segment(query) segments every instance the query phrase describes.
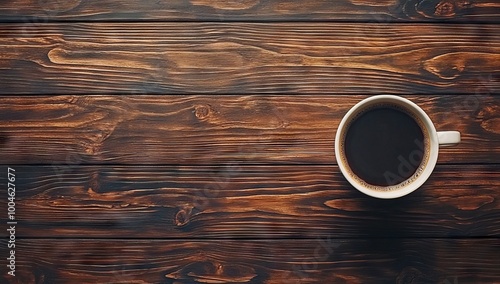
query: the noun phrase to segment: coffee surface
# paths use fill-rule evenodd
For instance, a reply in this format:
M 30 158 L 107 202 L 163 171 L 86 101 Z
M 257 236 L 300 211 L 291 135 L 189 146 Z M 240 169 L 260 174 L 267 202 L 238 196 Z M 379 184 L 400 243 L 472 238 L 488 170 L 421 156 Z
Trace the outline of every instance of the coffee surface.
M 388 186 L 397 184 L 407 179 L 413 175 L 421 163 L 423 158 L 424 136 L 422 130 L 416 121 L 408 114 L 402 111 L 386 106 L 366 111 L 353 121 L 346 133 L 345 140 L 345 153 L 347 161 L 352 171 L 360 178 L 369 184 L 380 186 Z

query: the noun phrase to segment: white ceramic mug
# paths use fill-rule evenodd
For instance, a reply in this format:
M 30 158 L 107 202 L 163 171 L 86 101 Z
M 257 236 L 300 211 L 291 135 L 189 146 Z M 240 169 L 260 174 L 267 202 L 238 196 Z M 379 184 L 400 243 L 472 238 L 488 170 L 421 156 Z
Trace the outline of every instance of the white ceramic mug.
M 336 134 L 335 145 L 335 153 L 338 165 L 342 173 L 349 182 L 358 190 L 372 197 L 387 199 L 396 198 L 409 194 L 421 186 L 430 176 L 437 162 L 439 149 L 440 146 L 449 146 L 458 144 L 460 141 L 460 133 L 456 131 L 443 131 L 437 132 L 431 120 L 428 116 L 419 106 L 407 99 L 398 96 L 388 95 L 377 95 L 365 99 L 358 103 L 349 110 L 340 123 Z M 356 118 L 362 113 L 377 106 L 386 106 L 394 106 L 407 112 L 417 122 L 421 129 L 424 137 L 424 142 L 422 148 L 422 160 L 418 167 L 413 175 L 405 180 L 393 185 L 383 186 L 373 185 L 368 183 L 356 175 L 350 168 L 345 152 L 345 137 L 349 127 Z

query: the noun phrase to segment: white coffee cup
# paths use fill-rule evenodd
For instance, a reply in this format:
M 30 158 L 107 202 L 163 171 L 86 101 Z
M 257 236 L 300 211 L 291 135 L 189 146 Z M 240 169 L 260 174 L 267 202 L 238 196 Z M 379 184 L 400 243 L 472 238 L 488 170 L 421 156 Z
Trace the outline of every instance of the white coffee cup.
M 424 111 L 417 105 L 409 100 L 402 97 L 390 95 L 377 95 L 365 99 L 358 103 L 349 110 L 340 123 L 336 134 L 335 145 L 335 153 L 338 165 L 345 178 L 358 190 L 370 196 L 385 199 L 397 198 L 408 194 L 414 191 L 422 185 L 430 176 L 437 162 L 439 149 L 440 146 L 449 146 L 458 144 L 460 141 L 460 133 L 456 131 L 443 131 L 437 132 L 432 121 Z M 350 126 L 360 115 L 371 109 L 393 107 L 402 110 L 413 118 L 417 122 L 421 129 L 424 137 L 424 142 L 422 148 L 422 160 L 414 174 L 405 180 L 393 185 L 383 186 L 370 184 L 358 176 L 352 171 L 345 153 L 345 138 Z

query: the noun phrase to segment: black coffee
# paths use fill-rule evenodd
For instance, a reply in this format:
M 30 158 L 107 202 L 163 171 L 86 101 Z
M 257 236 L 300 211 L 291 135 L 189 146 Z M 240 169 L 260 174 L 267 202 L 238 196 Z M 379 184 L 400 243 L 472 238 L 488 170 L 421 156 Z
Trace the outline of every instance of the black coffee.
M 360 178 L 369 184 L 380 186 L 390 186 L 401 182 L 407 179 L 413 175 L 421 163 L 423 158 L 424 136 L 420 126 L 417 123 L 410 115 L 402 111 L 386 106 L 384 106 L 366 111 L 353 121 L 347 131 L 345 138 L 345 153 L 347 161 L 352 171 Z

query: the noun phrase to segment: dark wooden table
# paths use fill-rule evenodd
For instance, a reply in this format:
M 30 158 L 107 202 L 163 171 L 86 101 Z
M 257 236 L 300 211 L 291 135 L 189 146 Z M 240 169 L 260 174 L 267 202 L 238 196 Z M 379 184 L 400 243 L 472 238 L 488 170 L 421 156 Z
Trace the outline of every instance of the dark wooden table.
M 402 0 L 398 1 L 324 0 L 299 1 L 217 0 L 128 1 L 124 0 L 13 0 L 0 3 L 0 161 L 1 283 L 446 283 L 500 283 L 500 3 L 496 0 Z M 460 130 L 463 140 L 460 146 L 442 149 L 435 172 L 418 191 L 397 200 L 378 200 L 359 193 L 342 177 L 336 164 L 333 145 L 338 123 L 349 108 L 362 99 L 375 94 L 396 94 L 413 100 L 427 112 L 439 130 Z M 15 170 L 15 220 L 8 220 L 8 168 Z M 11 225 L 15 221 L 15 277 L 9 275 Z

